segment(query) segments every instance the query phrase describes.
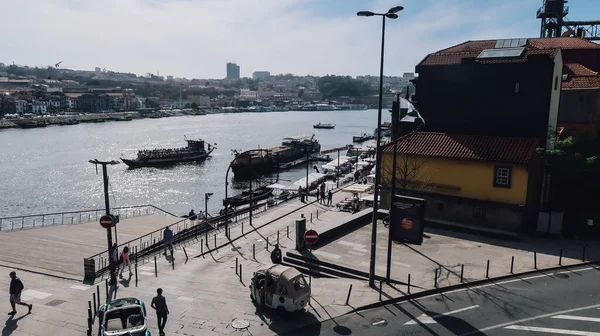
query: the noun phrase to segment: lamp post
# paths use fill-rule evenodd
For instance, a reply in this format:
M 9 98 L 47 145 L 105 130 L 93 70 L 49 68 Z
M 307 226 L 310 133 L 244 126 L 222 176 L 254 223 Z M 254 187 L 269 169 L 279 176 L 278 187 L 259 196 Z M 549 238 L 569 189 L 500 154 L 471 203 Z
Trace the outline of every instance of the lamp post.
M 212 193 L 205 193 L 205 197 L 204 204 L 205 202 L 204 220 L 205 224 L 208 220 L 208 212 L 207 207 L 209 198 L 214 194 Z
M 369 274 L 369 285 L 374 288 L 375 284 L 375 273 L 376 251 L 377 229 L 377 218 L 379 195 L 379 187 L 381 176 L 381 151 L 380 153 L 381 137 L 382 102 L 383 86 L 384 47 L 385 43 L 385 18 L 394 19 L 399 18 L 396 13 L 404 9 L 402 6 L 396 6 L 391 8 L 385 13 L 376 13 L 369 11 L 359 11 L 356 16 L 363 16 L 367 17 L 374 16 L 382 16 L 382 33 L 381 50 L 380 73 L 378 108 L 377 135 L 376 144 L 376 166 L 375 177 L 374 196 L 372 220 L 372 229 L 371 252 Z

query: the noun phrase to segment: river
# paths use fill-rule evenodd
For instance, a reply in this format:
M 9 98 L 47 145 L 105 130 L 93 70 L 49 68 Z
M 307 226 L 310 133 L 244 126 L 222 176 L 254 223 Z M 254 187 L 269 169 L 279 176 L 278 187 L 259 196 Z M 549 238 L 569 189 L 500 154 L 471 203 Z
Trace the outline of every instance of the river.
M 265 148 L 277 145 L 287 136 L 315 134 L 322 146 L 322 150 L 346 145 L 352 142 L 352 136 L 372 132 L 376 126 L 377 110 L 358 111 L 243 113 L 176 117 L 157 119 L 144 119 L 127 122 L 111 122 L 28 129 L 0 129 L 0 217 L 31 214 L 104 208 L 104 204 L 101 166 L 96 167 L 87 161 L 91 159 L 108 160 L 123 157 L 135 157 L 138 149 L 185 147 L 184 134 L 189 138 L 201 138 L 218 146 L 209 159 L 201 163 L 180 164 L 169 168 L 143 168 L 131 170 L 124 164 L 109 166 L 111 207 L 151 204 L 177 214 L 186 214 L 191 209 L 204 210 L 204 193 L 214 193 L 209 202 L 209 212 L 214 212 L 222 207 L 226 170 L 233 157 L 231 149 L 245 150 L 259 146 Z M 281 179 L 295 181 L 305 176 L 305 168 L 298 167 L 278 174 Z M 330 122 L 338 125 L 333 130 L 313 129 L 312 125 L 319 122 Z M 245 183 L 230 183 L 230 195 L 238 193 Z M 389 113 L 384 110 L 384 120 L 389 119 Z

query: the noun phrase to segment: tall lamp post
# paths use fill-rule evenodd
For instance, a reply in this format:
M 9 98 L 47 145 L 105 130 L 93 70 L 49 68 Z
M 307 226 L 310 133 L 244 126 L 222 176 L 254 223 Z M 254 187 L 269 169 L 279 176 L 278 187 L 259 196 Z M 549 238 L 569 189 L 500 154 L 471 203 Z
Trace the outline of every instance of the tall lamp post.
M 379 187 L 381 176 L 381 162 L 382 162 L 380 149 L 381 141 L 382 100 L 383 88 L 384 44 L 385 46 L 385 22 L 386 18 L 393 19 L 399 18 L 396 13 L 404 9 L 402 6 L 396 6 L 391 8 L 385 13 L 376 13 L 369 11 L 359 11 L 356 16 L 363 16 L 367 17 L 374 16 L 382 16 L 382 35 L 381 50 L 380 73 L 378 108 L 377 135 L 376 146 L 376 166 L 375 177 L 374 196 L 372 220 L 372 230 L 371 251 L 369 275 L 369 284 L 371 287 L 375 286 L 375 273 L 376 251 L 377 229 L 377 219 L 379 196 Z

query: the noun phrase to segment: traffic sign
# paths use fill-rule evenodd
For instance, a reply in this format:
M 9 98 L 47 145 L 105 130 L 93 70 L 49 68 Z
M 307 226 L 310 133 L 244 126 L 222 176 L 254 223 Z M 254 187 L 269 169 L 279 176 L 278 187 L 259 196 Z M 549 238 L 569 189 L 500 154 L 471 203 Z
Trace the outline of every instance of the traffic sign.
M 115 217 L 111 215 L 103 215 L 100 219 L 100 225 L 104 228 L 108 228 L 113 227 L 116 223 Z
M 315 244 L 318 240 L 319 235 L 318 234 L 316 231 L 311 229 L 305 232 L 304 239 L 306 243 L 311 245 Z

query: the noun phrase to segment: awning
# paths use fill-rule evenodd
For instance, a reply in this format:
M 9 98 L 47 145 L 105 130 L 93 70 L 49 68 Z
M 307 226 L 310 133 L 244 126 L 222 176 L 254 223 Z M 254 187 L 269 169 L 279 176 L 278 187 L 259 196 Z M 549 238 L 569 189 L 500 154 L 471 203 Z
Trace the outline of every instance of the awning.
M 366 195 L 360 198 L 360 199 L 364 201 L 368 201 L 372 202 L 374 200 L 374 196 L 373 194 L 370 194 Z M 381 198 L 379 195 L 378 197 L 379 201 Z
M 325 174 L 317 173 L 310 173 L 308 177 L 308 183 L 309 187 L 316 182 L 323 180 L 326 176 Z M 307 181 L 306 183 L 306 178 L 303 178 L 299 180 L 288 186 L 283 189 L 286 190 L 298 190 L 298 187 L 302 186 L 301 187 L 305 188 Z
M 277 183 L 269 185 L 265 188 L 272 189 L 285 189 L 286 187 L 287 186 Z
M 355 193 L 365 193 L 370 190 L 373 186 L 374 185 L 370 185 L 354 184 L 356 185 L 352 185 L 341 190 L 344 192 Z

